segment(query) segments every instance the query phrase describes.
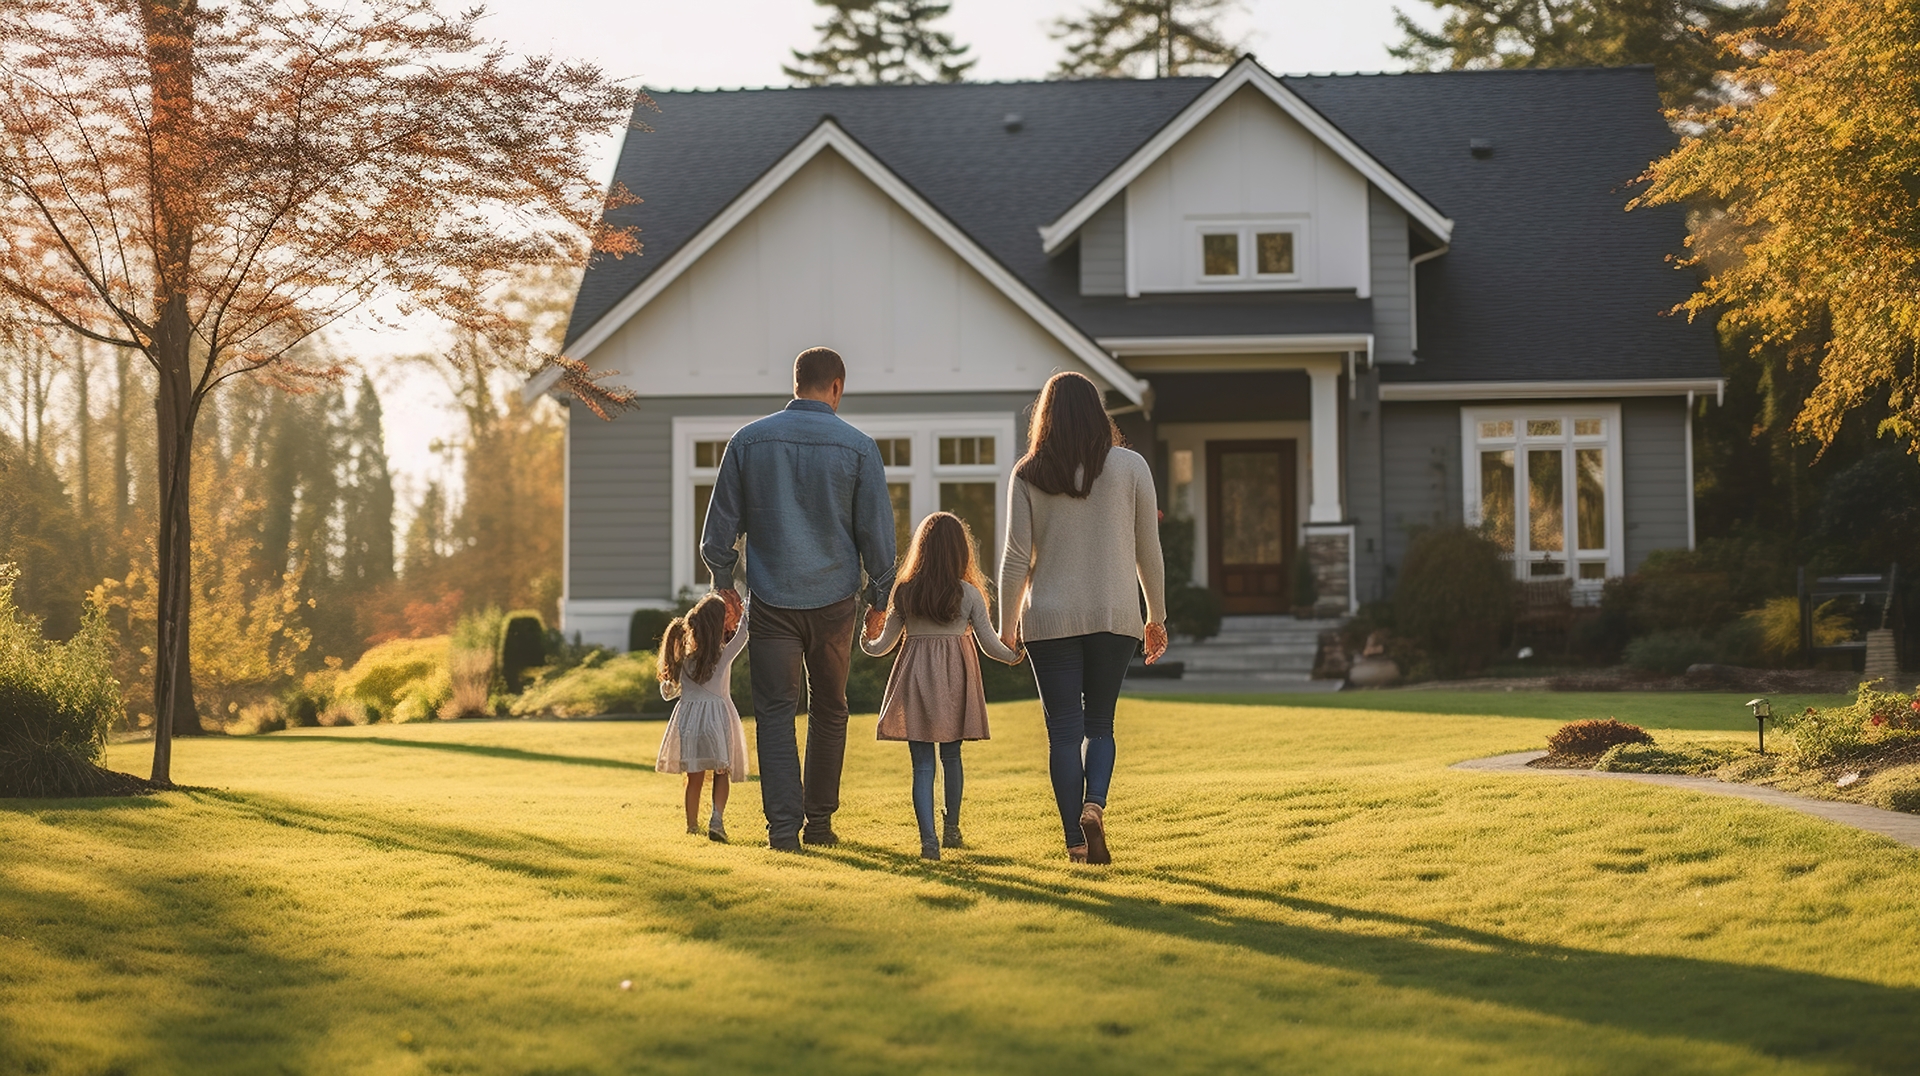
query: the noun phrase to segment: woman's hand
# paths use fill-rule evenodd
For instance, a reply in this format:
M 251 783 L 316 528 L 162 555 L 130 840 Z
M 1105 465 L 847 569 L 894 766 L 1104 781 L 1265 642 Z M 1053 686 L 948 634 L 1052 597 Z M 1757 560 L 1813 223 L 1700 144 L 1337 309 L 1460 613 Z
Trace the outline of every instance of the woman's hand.
M 1000 639 L 1005 647 L 1017 655 L 1022 653 L 1019 640 L 1017 627 L 1010 627 L 1002 631 Z
M 1144 656 L 1145 664 L 1151 665 L 1157 662 L 1164 654 L 1168 646 L 1168 634 L 1165 625 L 1160 623 L 1147 623 L 1145 627 Z

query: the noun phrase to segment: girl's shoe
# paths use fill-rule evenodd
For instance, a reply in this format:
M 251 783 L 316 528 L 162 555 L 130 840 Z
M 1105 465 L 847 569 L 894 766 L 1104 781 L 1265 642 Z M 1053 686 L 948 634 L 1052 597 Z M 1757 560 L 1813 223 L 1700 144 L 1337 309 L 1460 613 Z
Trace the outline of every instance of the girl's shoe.
M 719 843 L 728 843 L 728 837 L 722 821 L 716 819 L 711 821 L 707 829 L 707 835 L 711 841 Z
M 957 849 L 965 847 L 962 835 L 956 820 L 949 816 L 944 818 L 943 834 L 941 842 L 944 848 Z
M 1068 848 L 1068 854 L 1070 863 L 1079 864 L 1083 864 L 1087 863 L 1087 846 L 1083 844 L 1074 846 Z
M 1097 865 L 1104 865 L 1112 862 L 1104 830 L 1104 808 L 1099 804 L 1089 802 L 1084 805 L 1080 821 L 1087 843 L 1086 863 Z
M 689 821 L 686 832 L 690 835 L 699 835 L 702 831 L 697 823 Z
M 921 856 L 924 860 L 935 861 L 941 860 L 941 850 L 938 842 L 930 840 L 923 840 L 921 851 Z

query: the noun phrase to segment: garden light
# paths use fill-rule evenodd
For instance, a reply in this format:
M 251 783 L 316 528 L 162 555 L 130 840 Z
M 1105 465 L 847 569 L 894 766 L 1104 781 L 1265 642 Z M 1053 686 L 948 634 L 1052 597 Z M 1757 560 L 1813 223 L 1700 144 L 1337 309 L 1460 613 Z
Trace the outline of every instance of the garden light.
M 1746 705 L 1751 711 L 1758 725 L 1759 745 L 1759 753 L 1765 754 L 1764 737 L 1765 723 L 1771 715 L 1770 701 L 1764 697 L 1750 700 Z

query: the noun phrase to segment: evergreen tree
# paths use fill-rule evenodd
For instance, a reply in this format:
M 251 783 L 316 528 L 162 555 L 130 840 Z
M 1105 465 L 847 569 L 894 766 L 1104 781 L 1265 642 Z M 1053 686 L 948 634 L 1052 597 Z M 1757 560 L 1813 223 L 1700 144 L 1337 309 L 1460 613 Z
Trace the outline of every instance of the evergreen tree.
M 355 590 L 384 584 L 394 579 L 394 544 L 393 521 L 395 498 L 388 461 L 385 454 L 382 409 L 371 379 L 363 375 L 358 387 L 353 412 L 345 434 L 346 494 L 343 523 L 345 550 L 341 574 L 343 585 Z
M 1717 35 L 1778 20 L 1785 0 L 1424 0 L 1445 14 L 1440 28 L 1429 31 L 1396 8 L 1395 19 L 1405 37 L 1389 54 L 1426 69 L 1530 68 L 1534 67 L 1654 65 L 1666 104 L 1674 108 L 1715 93 L 1717 76 L 1730 62 L 1715 39 Z
M 933 29 L 928 25 L 947 16 L 952 4 L 927 0 L 814 0 L 817 5 L 830 9 L 826 20 L 814 28 L 822 35 L 819 45 L 809 53 L 793 49 L 794 65 L 781 67 L 784 73 L 800 85 L 856 84 L 945 83 L 961 82 L 978 60 L 967 56 L 970 46 L 956 44 L 951 33 Z
M 1057 19 L 1052 30 L 1053 37 L 1066 41 L 1067 54 L 1057 67 L 1057 74 L 1066 77 L 1163 77 L 1216 72 L 1234 61 L 1240 53 L 1242 42 L 1228 40 L 1220 24 L 1226 13 L 1237 6 L 1235 0 L 1104 0 L 1078 17 Z

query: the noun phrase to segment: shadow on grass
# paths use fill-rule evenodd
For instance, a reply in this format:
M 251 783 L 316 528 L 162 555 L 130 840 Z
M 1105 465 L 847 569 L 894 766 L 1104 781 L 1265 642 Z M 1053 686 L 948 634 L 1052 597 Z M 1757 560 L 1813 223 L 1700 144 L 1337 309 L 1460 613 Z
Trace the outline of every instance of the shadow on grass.
M 611 759 L 527 751 L 513 748 L 452 742 L 407 740 L 382 737 L 342 737 L 280 734 L 267 737 L 243 738 L 245 742 L 268 743 L 302 742 L 341 745 L 361 745 L 452 752 L 511 761 L 561 764 L 647 772 L 657 772 L 652 764 Z
M 845 844 L 831 855 L 853 867 L 917 874 L 975 897 L 1042 904 L 1093 917 L 1118 927 L 1191 942 L 1242 947 L 1271 956 L 1372 976 L 1384 985 L 1457 997 L 1640 1034 L 1724 1043 L 1775 1058 L 1835 1061 L 1878 1073 L 1910 1073 L 1920 1050 L 1920 990 L 1885 986 L 1813 973 L 1673 956 L 1621 954 L 1525 942 L 1448 923 L 1227 886 L 1194 877 L 1159 875 L 1153 877 L 1227 901 L 1263 904 L 1277 911 L 1392 926 L 1402 933 L 1389 937 L 1240 915 L 1214 902 L 1121 896 L 1088 885 L 1096 876 L 1054 884 L 973 856 L 947 864 L 928 864 L 912 854 Z

